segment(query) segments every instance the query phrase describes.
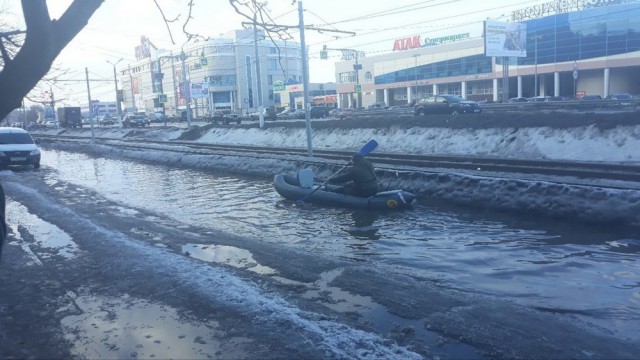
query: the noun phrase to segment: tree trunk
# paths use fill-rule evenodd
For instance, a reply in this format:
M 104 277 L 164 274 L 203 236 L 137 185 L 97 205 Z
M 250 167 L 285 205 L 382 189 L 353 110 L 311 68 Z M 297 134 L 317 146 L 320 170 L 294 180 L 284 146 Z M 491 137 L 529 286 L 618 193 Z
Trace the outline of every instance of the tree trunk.
M 22 8 L 27 28 L 25 40 L 19 51 L 13 59 L 5 59 L 5 65 L 0 74 L 0 119 L 4 119 L 11 111 L 21 106 L 22 100 L 47 73 L 50 69 L 53 62 L 64 48 L 87 24 L 89 19 L 101 5 L 104 0 L 74 0 L 59 20 L 50 20 L 46 0 L 22 0 Z

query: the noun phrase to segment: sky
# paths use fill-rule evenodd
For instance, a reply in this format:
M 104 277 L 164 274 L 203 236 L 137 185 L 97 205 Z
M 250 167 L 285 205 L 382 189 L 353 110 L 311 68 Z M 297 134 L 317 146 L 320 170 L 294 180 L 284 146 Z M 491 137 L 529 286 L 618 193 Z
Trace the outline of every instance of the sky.
M 305 26 L 355 33 L 355 36 L 336 32 L 305 30 L 305 38 L 309 51 L 309 74 L 311 82 L 335 82 L 333 63 L 340 60 L 341 52 L 329 50 L 329 60 L 320 60 L 319 53 L 324 45 L 331 49 L 348 48 L 365 52 L 365 56 L 374 56 L 392 51 L 395 39 L 419 35 L 423 38 L 469 33 L 472 38 L 482 36 L 482 22 L 487 19 L 507 21 L 512 11 L 549 1 L 494 0 L 488 3 L 475 0 L 397 0 L 393 2 L 377 0 L 304 0 L 303 5 Z M 178 21 L 170 25 L 173 43 L 160 13 L 153 0 L 106 0 L 79 35 L 69 44 L 56 61 L 57 66 L 71 71 L 55 84 L 45 84 L 42 88 L 50 88 L 72 102 L 87 102 L 86 68 L 91 82 L 91 98 L 106 101 L 115 98 L 115 87 L 113 83 L 113 64 L 122 59 L 118 65 L 122 66 L 134 60 L 134 48 L 139 42 L 141 36 L 147 36 L 156 47 L 169 49 L 184 44 L 186 38 L 180 31 L 188 13 L 187 0 L 156 0 L 168 19 L 178 17 Z M 227 0 L 195 0 L 188 31 L 208 37 L 214 37 L 242 27 L 242 22 L 247 20 L 236 13 Z M 298 4 L 288 0 L 272 0 L 265 5 L 276 24 L 294 26 L 299 24 Z M 0 0 L 0 15 L 7 24 L 19 26 L 23 23 L 19 0 Z M 71 0 L 49 0 L 50 16 L 56 19 L 64 12 Z M 298 29 L 290 31 L 296 42 L 301 41 Z

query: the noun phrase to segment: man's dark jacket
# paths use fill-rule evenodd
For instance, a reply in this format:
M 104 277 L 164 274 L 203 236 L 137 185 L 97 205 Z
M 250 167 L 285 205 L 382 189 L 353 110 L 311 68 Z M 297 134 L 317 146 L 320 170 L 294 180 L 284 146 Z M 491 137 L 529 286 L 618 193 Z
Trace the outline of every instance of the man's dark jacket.
M 372 163 L 364 157 L 354 157 L 353 160 L 354 166 L 345 174 L 337 177 L 331 180 L 330 183 L 338 184 L 351 181 L 354 183 L 350 186 L 351 194 L 353 195 L 366 197 L 375 195 L 378 189 L 377 178 Z

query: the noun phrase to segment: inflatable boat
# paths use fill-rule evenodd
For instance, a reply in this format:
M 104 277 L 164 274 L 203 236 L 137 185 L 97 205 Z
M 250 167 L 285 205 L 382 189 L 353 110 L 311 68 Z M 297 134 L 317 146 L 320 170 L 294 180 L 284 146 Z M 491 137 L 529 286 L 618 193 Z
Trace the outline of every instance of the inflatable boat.
M 402 190 L 393 190 L 380 192 L 373 196 L 367 197 L 361 197 L 349 195 L 339 192 L 342 187 L 328 184 L 320 184 L 313 181 L 313 172 L 309 169 L 301 169 L 296 175 L 280 174 L 275 176 L 274 181 L 274 189 L 283 197 L 290 200 L 313 203 L 331 206 L 346 207 L 383 210 L 388 209 L 397 209 L 410 208 L 416 199 L 415 195 L 409 192 Z

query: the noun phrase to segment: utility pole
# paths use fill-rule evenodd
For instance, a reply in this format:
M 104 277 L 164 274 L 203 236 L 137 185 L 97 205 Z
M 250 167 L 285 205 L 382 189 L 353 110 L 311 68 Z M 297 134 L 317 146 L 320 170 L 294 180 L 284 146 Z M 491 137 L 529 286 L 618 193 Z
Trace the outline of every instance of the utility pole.
M 123 126 L 122 121 L 121 110 L 121 106 L 118 95 L 118 88 L 117 79 L 116 66 L 119 62 L 123 60 L 121 57 L 119 60 L 114 63 L 113 63 L 108 60 L 106 61 L 113 66 L 113 71 L 115 88 L 116 98 L 117 117 L 118 119 L 119 125 L 122 129 Z
M 189 131 L 191 128 L 191 110 L 190 103 L 191 99 L 190 88 L 190 82 L 186 79 L 187 74 L 185 61 L 187 57 L 183 50 L 180 55 L 180 57 L 182 64 L 182 84 L 185 98 L 186 106 L 186 115 L 187 119 L 188 129 Z
M 260 68 L 259 53 L 258 45 L 257 26 L 257 10 L 254 8 L 253 26 L 254 34 L 255 65 L 256 71 L 256 77 L 258 96 L 258 104 L 259 124 L 260 128 L 264 128 L 263 100 L 262 87 L 262 81 Z
M 128 69 L 130 80 L 130 86 L 131 94 L 132 108 L 134 112 L 134 114 L 137 110 L 135 103 L 134 89 L 132 72 L 131 69 L 130 65 L 129 64 Z
M 362 108 L 362 91 L 361 86 L 359 80 L 359 71 L 362 67 L 362 66 L 359 62 L 359 52 L 355 50 L 355 63 L 354 68 L 356 75 L 356 90 L 355 88 L 357 95 L 357 107 L 355 108 Z
M 298 28 L 300 32 L 301 40 L 302 65 L 303 75 L 303 90 L 305 114 L 308 149 L 308 156 L 313 158 L 311 127 L 308 98 L 309 77 L 308 73 L 307 52 L 304 35 L 304 30 L 309 29 L 324 32 L 334 32 L 355 35 L 355 33 L 330 29 L 312 27 L 304 25 L 302 1 L 298 1 L 299 23 L 297 26 L 293 25 L 292 26 L 271 24 L 266 24 L 254 22 L 250 23 L 243 22 L 242 25 L 261 25 L 263 28 L 268 25 L 271 28 L 279 28 L 283 29 Z
M 87 89 L 88 99 L 88 103 L 90 119 L 92 136 L 92 142 L 96 141 L 95 140 L 94 124 L 93 117 L 93 110 L 91 97 L 90 90 L 89 76 L 88 72 L 88 68 L 85 68 L 86 77 Z
M 174 62 L 174 57 L 172 53 L 172 51 L 170 54 L 171 58 L 172 80 L 172 84 L 174 96 L 174 117 L 177 116 L 178 106 L 178 100 L 177 91 Z M 165 118 L 165 126 L 166 124 L 166 116 Z
M 309 91 L 308 89 L 309 85 L 308 62 L 304 32 L 304 27 L 303 6 L 301 1 L 298 1 L 299 23 L 299 28 L 301 41 L 302 57 L 303 85 L 303 104 L 305 111 L 306 130 L 308 150 L 308 157 L 313 157 L 312 136 L 312 132 L 310 116 L 310 107 L 308 103 Z
M 417 89 L 418 87 L 418 79 L 417 62 L 417 58 L 421 55 L 419 54 L 415 54 L 413 55 L 414 59 L 414 72 L 415 90 L 414 99 L 418 99 Z M 390 104 L 386 104 L 387 106 Z
M 577 61 L 574 61 L 573 70 L 572 74 L 574 82 L 573 91 L 573 98 L 574 100 L 577 99 L 576 84 L 576 82 L 578 78 L 578 68 Z
M 534 83 L 534 97 L 535 99 L 538 95 L 538 83 L 537 62 L 537 45 L 538 39 L 542 38 L 542 35 L 537 35 L 532 37 L 533 40 L 534 38 L 534 64 L 535 68 Z

